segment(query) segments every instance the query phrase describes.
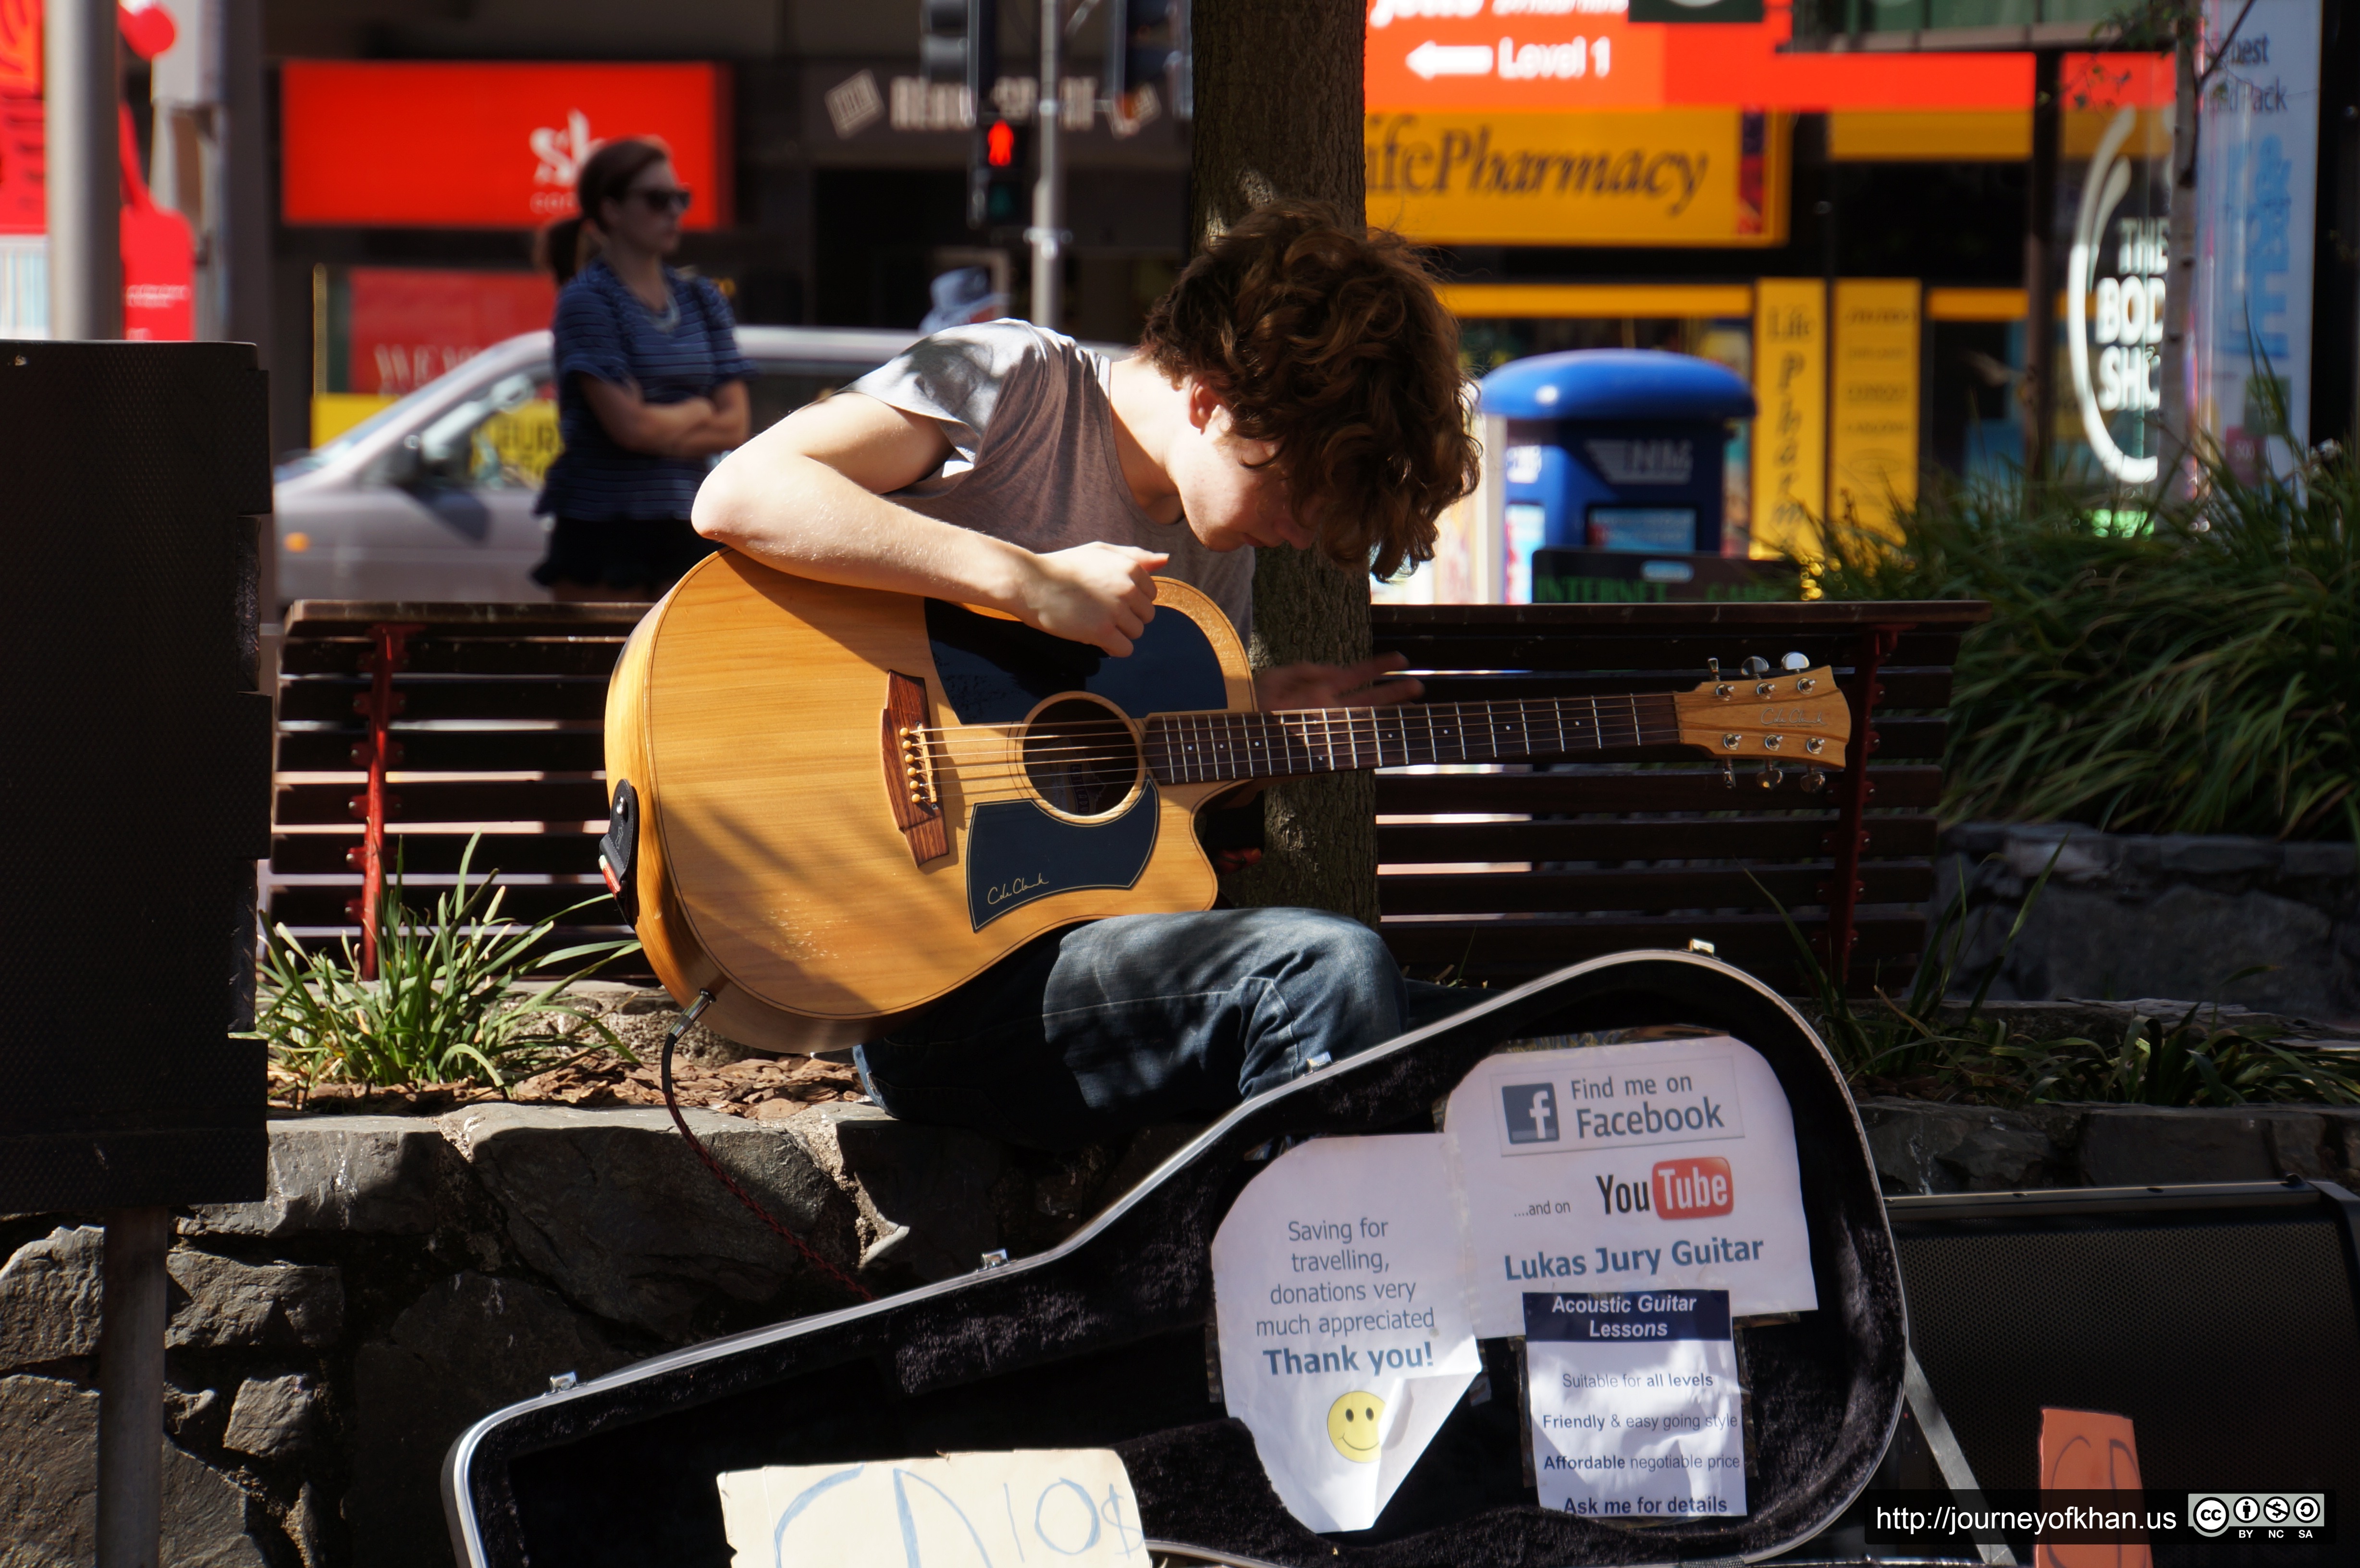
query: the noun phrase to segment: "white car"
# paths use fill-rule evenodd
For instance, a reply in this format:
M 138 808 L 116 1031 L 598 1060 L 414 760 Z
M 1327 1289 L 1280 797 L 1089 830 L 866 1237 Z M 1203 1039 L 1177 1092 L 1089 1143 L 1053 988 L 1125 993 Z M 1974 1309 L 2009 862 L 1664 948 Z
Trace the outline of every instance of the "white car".
M 543 557 L 550 519 L 533 515 L 543 473 L 559 449 L 549 332 L 524 333 L 497 344 L 276 472 L 277 599 L 281 606 L 299 599 L 530 602 L 551 597 L 529 574 Z M 739 325 L 738 344 L 759 371 L 749 388 L 753 429 L 759 431 L 823 393 L 843 386 L 904 350 L 916 337 L 903 332 Z

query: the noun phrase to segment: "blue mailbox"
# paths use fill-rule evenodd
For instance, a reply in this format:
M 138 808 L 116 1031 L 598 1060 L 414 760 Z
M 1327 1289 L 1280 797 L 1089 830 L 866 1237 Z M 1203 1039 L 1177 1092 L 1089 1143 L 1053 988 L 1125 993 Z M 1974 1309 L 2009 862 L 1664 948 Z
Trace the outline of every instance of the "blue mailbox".
M 1489 374 L 1480 385 L 1482 411 L 1508 421 L 1502 463 L 1510 570 L 1521 581 L 1528 583 L 1531 555 L 1539 549 L 1718 556 L 1722 545 L 1726 422 L 1755 414 L 1754 397 L 1738 375 L 1709 360 L 1662 351 L 1590 350 L 1537 355 L 1510 363 Z

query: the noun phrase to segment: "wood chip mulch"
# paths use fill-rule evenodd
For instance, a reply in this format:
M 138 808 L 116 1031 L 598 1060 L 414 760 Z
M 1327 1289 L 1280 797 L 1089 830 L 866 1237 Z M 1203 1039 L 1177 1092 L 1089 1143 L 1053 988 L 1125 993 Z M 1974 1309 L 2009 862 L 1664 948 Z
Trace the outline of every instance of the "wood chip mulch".
M 300 1080 L 274 1062 L 270 1070 L 270 1105 L 279 1113 L 438 1115 L 463 1105 L 502 1099 L 522 1104 L 560 1104 L 580 1107 L 663 1105 L 657 1067 L 651 1059 L 635 1066 L 612 1051 L 599 1051 L 513 1083 L 506 1094 L 470 1083 L 443 1083 L 393 1089 L 322 1083 L 305 1093 Z M 767 1121 L 786 1119 L 817 1105 L 838 1101 L 866 1104 L 850 1062 L 791 1055 L 754 1057 L 723 1065 L 675 1059 L 673 1079 L 681 1106 Z

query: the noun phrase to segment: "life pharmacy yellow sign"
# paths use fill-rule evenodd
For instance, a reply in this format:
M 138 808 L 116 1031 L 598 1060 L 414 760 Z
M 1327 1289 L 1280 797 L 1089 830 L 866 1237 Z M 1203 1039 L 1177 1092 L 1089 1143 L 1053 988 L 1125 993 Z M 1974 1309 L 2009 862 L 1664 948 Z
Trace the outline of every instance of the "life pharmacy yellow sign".
M 1840 519 L 1849 515 L 1863 526 L 1898 540 L 1896 509 L 1915 504 L 1918 482 L 1921 289 L 1918 280 L 1849 279 L 1835 283 L 1830 452 L 1830 508 Z
M 1757 407 L 1753 477 L 1753 554 L 1775 557 L 1783 547 L 1813 540 L 1818 522 L 1825 514 L 1827 332 L 1826 291 L 1821 282 L 1765 278 L 1756 285 L 1754 368 Z
M 1784 117 L 1734 107 L 1622 112 L 1520 114 L 1389 112 L 1366 115 L 1364 129 L 1367 219 L 1425 244 L 1491 244 L 1768 245 L 1785 241 L 1786 124 Z

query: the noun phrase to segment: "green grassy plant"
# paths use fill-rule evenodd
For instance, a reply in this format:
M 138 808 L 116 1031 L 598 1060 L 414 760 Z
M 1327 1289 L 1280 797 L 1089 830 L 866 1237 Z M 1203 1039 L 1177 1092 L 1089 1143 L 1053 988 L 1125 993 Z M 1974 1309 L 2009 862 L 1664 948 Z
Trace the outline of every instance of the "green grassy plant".
M 1989 990 L 2057 863 L 2057 853 L 2030 888 L 2005 939 L 1962 1009 L 1945 1006 L 1958 973 L 1968 914 L 1962 865 L 1958 898 L 1936 924 L 1907 997 L 1897 999 L 1877 987 L 1874 1005 L 1856 1002 L 1832 976 L 1790 917 L 1786 921 L 1822 1021 L 1822 1038 L 1854 1091 L 1999 1106 L 2090 1102 L 2180 1106 L 2228 1106 L 2264 1103 L 2360 1105 L 2360 1063 L 2328 1051 L 2202 1019 L 2203 1006 L 2195 1004 L 2175 1023 L 2134 1015 L 2115 1043 L 2075 1036 L 2042 1040 L 2012 1032 L 2004 1019 L 1983 1015 Z
M 1973 597 L 1994 604 L 1994 622 L 1968 636 L 1956 668 L 1945 817 L 2082 822 L 2107 831 L 2360 837 L 2360 750 L 2353 736 L 2360 699 L 2360 463 L 2329 452 L 2293 479 L 2245 483 L 2215 464 L 2196 498 L 2153 508 L 2027 480 L 1936 484 L 1899 516 L 1900 544 L 1840 521 L 1803 568 L 1823 595 L 1841 599 Z
M 377 936 L 379 979 L 364 982 L 353 939 L 344 938 L 337 948 L 309 951 L 280 924 L 270 931 L 259 963 L 257 1029 L 279 1061 L 308 1085 L 329 1081 L 387 1088 L 465 1081 L 504 1089 L 515 1080 L 600 1047 L 636 1060 L 605 1022 L 565 996 L 570 988 L 612 959 L 639 950 L 634 941 L 608 941 L 535 954 L 560 919 L 605 898 L 589 899 L 529 926 L 502 923 L 497 871 L 471 887 L 470 868 L 477 840 L 470 838 L 453 887 L 441 894 L 431 915 L 421 918 L 407 906 L 399 866 L 380 902 Z M 581 966 L 559 979 L 530 987 L 519 978 L 529 966 L 551 969 L 579 960 Z

